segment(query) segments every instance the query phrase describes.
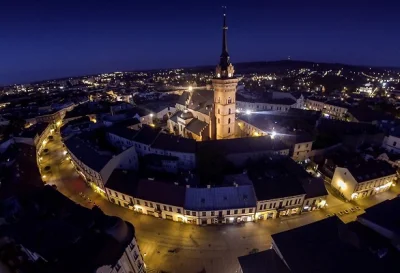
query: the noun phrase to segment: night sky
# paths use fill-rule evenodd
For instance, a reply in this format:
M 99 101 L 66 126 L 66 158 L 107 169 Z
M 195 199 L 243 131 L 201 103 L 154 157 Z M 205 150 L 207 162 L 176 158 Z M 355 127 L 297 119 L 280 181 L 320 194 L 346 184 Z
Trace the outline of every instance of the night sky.
M 6 84 L 102 72 L 205 65 L 217 64 L 221 48 L 222 5 L 228 5 L 228 46 L 232 62 L 279 60 L 290 56 L 295 60 L 338 62 L 378 66 L 400 66 L 400 22 L 398 1 L 368 1 L 375 4 L 357 0 L 340 1 L 262 0 L 206 0 L 202 1 L 162 0 L 96 0 L 55 0 L 51 1 L 29 0 L 0 1 L 0 84 Z

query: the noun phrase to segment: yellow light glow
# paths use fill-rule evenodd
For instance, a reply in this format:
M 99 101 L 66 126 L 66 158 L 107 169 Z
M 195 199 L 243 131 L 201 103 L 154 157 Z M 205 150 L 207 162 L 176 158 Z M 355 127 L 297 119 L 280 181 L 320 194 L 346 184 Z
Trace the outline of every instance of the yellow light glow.
M 339 180 L 338 183 L 339 188 L 344 190 L 344 189 L 348 188 L 347 187 L 346 183 L 342 180 Z
M 45 179 L 46 177 L 46 175 L 44 175 L 43 174 L 42 179 Z
M 192 91 L 193 89 L 192 85 L 191 87 L 190 85 L 188 88 L 189 91 Z
M 259 136 L 261 135 L 257 132 L 255 132 L 254 131 L 253 136 Z
M 155 124 L 151 123 L 153 124 L 150 124 L 151 127 L 155 127 Z
M 324 207 L 326 204 L 326 200 L 321 200 L 320 203 L 320 207 Z
M 354 193 L 351 195 L 351 199 L 357 199 L 358 197 L 358 193 Z

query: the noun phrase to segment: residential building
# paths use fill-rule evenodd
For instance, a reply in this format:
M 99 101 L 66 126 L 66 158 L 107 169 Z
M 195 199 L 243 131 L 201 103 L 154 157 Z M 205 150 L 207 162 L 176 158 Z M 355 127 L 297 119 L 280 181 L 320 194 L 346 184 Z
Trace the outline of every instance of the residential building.
M 184 208 L 186 188 L 175 184 L 157 181 L 151 179 L 145 180 L 141 179 L 138 183 L 136 194 L 134 197 L 135 203 L 134 207 L 135 211 L 156 217 L 181 222 L 185 222 Z
M 384 161 L 372 160 L 364 161 L 366 160 L 357 160 L 357 161 L 342 165 L 336 167 L 332 178 L 331 185 L 341 193 L 346 199 L 350 200 L 363 198 L 380 193 L 389 189 L 397 179 L 396 175 L 396 171 L 391 165 Z
M 134 146 L 131 147 L 125 150 L 120 153 L 116 154 L 109 150 L 101 149 L 97 146 L 98 141 L 89 138 L 88 135 L 95 136 L 95 131 L 92 135 L 91 133 L 74 136 L 64 141 L 64 143 L 68 156 L 73 163 L 77 171 L 94 190 L 105 196 L 106 195 L 104 186 L 115 168 L 126 169 L 138 169 L 138 157 Z
M 184 208 L 185 208 L 185 216 L 188 223 L 202 225 L 224 223 L 235 223 L 253 221 L 255 212 L 256 200 L 253 188 L 251 185 L 234 185 L 236 186 L 197 188 L 187 188 L 186 192 Z
M 286 273 L 288 268 L 293 273 L 314 273 L 323 272 L 327 273 L 342 272 L 350 273 L 353 272 L 367 272 L 371 273 L 382 272 L 396 272 L 386 266 L 379 258 L 376 254 L 372 253 L 368 250 L 360 247 L 359 241 L 357 237 L 338 217 L 334 216 L 310 224 L 286 231 L 278 233 L 272 235 L 272 249 L 282 260 L 287 267 L 271 272 Z
M 304 105 L 304 97 L 301 95 L 297 98 L 290 93 L 284 92 L 270 91 L 272 92 L 268 92 L 261 97 L 253 98 L 247 98 L 238 94 L 236 106 L 239 112 L 256 112 L 273 111 L 286 112 L 290 110 L 288 109 L 295 108 L 302 109 Z
M 287 158 L 274 159 L 265 158 L 267 159 L 255 163 L 249 170 L 249 176 L 252 180 L 257 201 L 256 219 L 261 220 L 272 219 L 280 217 L 293 215 L 301 213 L 306 194 L 299 177 L 297 175 L 292 169 L 297 167 L 295 162 Z
M 197 145 L 198 156 L 201 156 L 198 154 L 205 154 L 208 156 L 212 156 L 216 154 L 223 155 L 226 159 L 237 167 L 244 166 L 248 160 L 256 160 L 268 156 L 274 156 L 278 155 L 287 156 L 289 155 L 289 148 L 278 139 L 273 139 L 269 136 L 261 136 L 259 137 L 252 137 L 231 139 L 227 139 L 220 141 L 213 140 L 209 141 L 198 142 Z
M 396 216 L 400 213 L 400 198 L 397 197 L 391 200 L 386 200 L 376 205 L 369 208 L 365 209 L 365 213 L 357 217 L 357 221 L 389 240 L 393 246 L 399 251 L 400 249 L 400 242 L 399 244 L 400 233 L 399 231 L 400 225 Z
M 2 242 L 8 242 L 15 245 L 18 249 L 22 250 L 25 259 L 16 264 L 9 264 L 13 267 L 20 265 L 34 270 L 28 272 L 40 272 L 47 273 L 58 272 L 62 273 L 83 272 L 114 273 L 124 273 L 128 272 L 139 273 L 146 272 L 143 258 L 136 240 L 135 230 L 132 224 L 124 221 L 118 217 L 105 215 L 100 209 L 96 207 L 89 209 L 79 206 L 60 193 L 51 186 L 42 186 L 37 188 L 32 188 L 29 193 L 19 194 L 10 199 L 2 199 L 2 206 L 7 206 L 8 210 L 2 212 L 2 218 L 13 219 L 2 226 Z

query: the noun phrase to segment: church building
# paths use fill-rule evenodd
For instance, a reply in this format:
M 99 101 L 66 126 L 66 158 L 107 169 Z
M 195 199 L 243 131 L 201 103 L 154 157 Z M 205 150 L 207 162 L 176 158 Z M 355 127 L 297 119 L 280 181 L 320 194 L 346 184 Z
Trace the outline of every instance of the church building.
M 224 14 L 223 19 L 222 46 L 222 51 L 219 63 L 216 68 L 215 76 L 212 80 L 213 90 L 188 90 L 183 93 L 176 105 L 177 112 L 168 120 L 168 127 L 171 132 L 184 137 L 196 139 L 198 141 L 214 139 L 229 139 L 235 137 L 236 90 L 239 79 L 234 76 L 234 68 L 230 61 L 227 46 L 227 33 L 226 14 Z

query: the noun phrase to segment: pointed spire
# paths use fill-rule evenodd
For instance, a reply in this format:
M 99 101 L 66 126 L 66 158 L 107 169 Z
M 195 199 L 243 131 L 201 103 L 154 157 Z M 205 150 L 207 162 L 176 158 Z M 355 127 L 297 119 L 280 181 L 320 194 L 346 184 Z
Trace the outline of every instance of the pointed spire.
M 226 6 L 223 6 L 224 10 L 223 17 L 223 33 L 222 42 L 222 52 L 220 56 L 220 65 L 222 69 L 222 70 L 226 70 L 229 65 L 229 56 L 227 46 L 227 30 L 228 28 L 226 22 Z

